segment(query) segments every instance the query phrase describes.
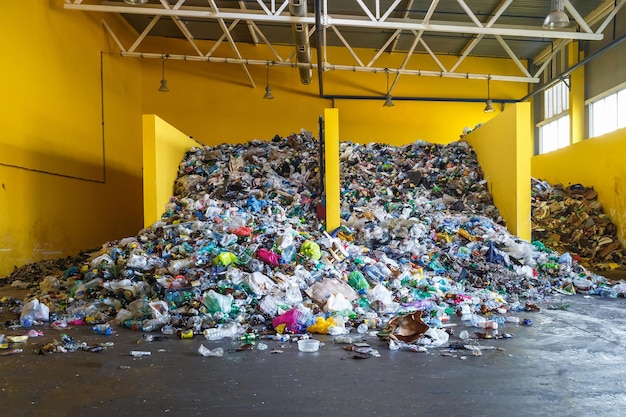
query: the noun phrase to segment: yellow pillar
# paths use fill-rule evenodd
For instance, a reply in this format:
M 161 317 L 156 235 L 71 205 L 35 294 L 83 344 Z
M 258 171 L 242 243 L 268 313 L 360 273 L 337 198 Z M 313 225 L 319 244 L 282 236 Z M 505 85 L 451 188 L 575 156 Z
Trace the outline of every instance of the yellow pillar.
M 571 143 L 576 143 L 583 140 L 585 136 L 585 128 L 584 121 L 585 117 L 584 90 L 584 66 L 582 66 L 570 74 L 570 80 L 569 102 L 570 110 L 570 131 Z M 578 63 L 580 58 L 578 48 L 578 42 L 573 41 L 568 46 L 568 67 L 571 67 Z
M 338 108 L 324 109 L 325 151 L 324 159 L 325 163 L 325 190 L 326 212 L 326 230 L 329 232 L 336 229 L 340 226 L 340 177 L 339 154 L 339 137 Z

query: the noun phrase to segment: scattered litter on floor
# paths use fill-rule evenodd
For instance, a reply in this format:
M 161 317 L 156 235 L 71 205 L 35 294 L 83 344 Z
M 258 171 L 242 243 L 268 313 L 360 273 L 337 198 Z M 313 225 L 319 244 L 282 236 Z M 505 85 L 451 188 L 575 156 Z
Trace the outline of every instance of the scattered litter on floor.
M 509 234 L 491 198 L 473 149 L 463 140 L 442 146 L 420 141 L 401 147 L 372 143 L 367 145 L 345 142 L 340 145 L 341 173 L 342 226 L 328 233 L 323 229 L 324 205 L 320 197 L 319 144 L 307 131 L 266 142 L 191 148 L 181 162 L 172 197 L 159 221 L 134 236 L 107 243 L 92 253 L 17 269 L 7 279 L 14 286 L 31 290 L 24 301 L 5 297 L 0 302 L 5 312 L 16 316 L 5 325 L 13 331 L 39 325 L 61 330 L 87 324 L 99 335 L 110 335 L 122 327 L 145 333 L 137 343 L 147 343 L 172 336 L 188 340 L 200 335 L 209 342 L 225 340 L 240 344 L 228 353 L 261 350 L 282 354 L 291 343 L 316 352 L 320 345 L 310 334 L 329 335 L 360 359 L 381 356 L 377 349 L 358 345 L 367 337 L 387 341 L 389 349 L 419 352 L 444 348 L 468 351 L 478 357 L 488 348 L 477 343 L 482 339 L 509 339 L 505 328 L 534 322 L 524 315 L 540 311 L 537 303 L 549 294 L 625 295 L 625 284 L 613 285 L 601 276 L 589 271 L 567 252 L 557 253 L 536 239 L 531 244 Z M 571 208 L 596 197 L 587 188 L 565 190 L 561 201 L 548 196 L 546 183 L 533 182 L 536 201 L 533 211 L 534 231 L 547 221 L 543 213 L 554 210 L 567 211 L 582 225 L 610 226 L 602 217 Z M 41 348 L 39 353 L 105 350 L 102 345 L 94 347 L 65 335 Z M 223 348 L 209 349 L 200 344 L 199 356 L 223 356 Z M 16 352 L 11 338 L 0 334 L 5 352 Z M 599 241 L 595 255 L 617 256 Z M 135 358 L 150 355 L 150 351 L 130 351 Z M 456 336 L 452 316 L 464 327 Z M 284 345 L 272 349 L 260 339 Z M 583 199 L 572 197 L 580 191 Z M 584 243 L 571 237 L 570 242 Z

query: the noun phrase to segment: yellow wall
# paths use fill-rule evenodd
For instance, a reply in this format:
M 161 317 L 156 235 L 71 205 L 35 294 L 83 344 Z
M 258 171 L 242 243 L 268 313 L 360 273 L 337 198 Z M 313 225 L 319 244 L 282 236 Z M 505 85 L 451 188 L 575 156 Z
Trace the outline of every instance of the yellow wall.
M 383 100 L 332 100 L 320 99 L 316 73 L 310 86 L 301 85 L 297 70 L 273 67 L 269 74 L 275 100 L 263 100 L 266 70 L 264 66 L 249 66 L 257 88 L 252 88 L 240 65 L 170 60 L 166 65 L 166 77 L 172 92 L 165 94 L 157 92 L 162 68 L 159 60 L 120 57 L 118 47 L 102 27 L 103 17 L 126 46 L 131 46 L 137 35 L 123 20 L 115 16 L 64 10 L 62 0 L 7 2 L 0 17 L 0 39 L 5 64 L 0 67 L 0 77 L 3 81 L 3 99 L 0 104 L 0 278 L 16 267 L 45 258 L 54 258 L 101 246 L 104 242 L 135 234 L 143 225 L 142 180 L 142 114 L 154 114 L 204 143 L 240 142 L 283 136 L 303 128 L 317 134 L 317 120 L 326 107 L 337 107 L 340 115 L 341 139 L 360 142 L 383 141 L 398 145 L 420 139 L 444 144 L 456 139 L 466 125 L 472 127 L 494 116 L 482 113 L 483 103 L 442 103 L 397 101 L 394 108 L 382 108 Z M 486 82 L 426 77 L 402 76 L 393 96 L 459 97 L 476 98 L 486 96 Z M 357 74 L 330 70 L 324 77 L 326 95 L 360 94 L 382 97 L 386 90 L 386 74 Z M 458 70 L 465 72 L 507 72 L 518 76 L 518 70 L 507 60 L 468 59 Z M 491 82 L 491 98 L 514 99 L 526 94 L 526 85 Z M 329 48 L 331 62 L 345 64 L 353 61 L 345 50 Z M 408 68 L 437 69 L 429 56 L 419 55 Z M 375 66 L 393 66 L 403 59 L 403 54 L 385 54 Z M 167 41 L 154 46 L 148 38 L 142 42 L 157 53 L 168 53 Z M 244 56 L 261 55 L 263 46 L 240 46 Z M 215 56 L 235 55 L 226 43 L 215 52 Z M 357 50 L 363 61 L 368 62 L 374 52 Z M 289 48 L 276 47 L 284 59 L 293 51 Z M 455 57 L 441 57 L 442 62 L 450 69 Z M 370 85 L 365 93 L 359 86 Z
M 530 180 L 532 148 L 532 132 L 529 122 L 531 113 L 529 103 L 519 103 L 514 105 L 509 105 L 503 113 L 467 136 L 467 140 L 477 153 L 478 160 L 481 165 L 490 190 L 493 194 L 494 202 L 501 215 L 506 221 L 508 230 L 523 239 L 531 240 L 530 220 L 531 188 Z
M 144 226 L 148 227 L 161 218 L 166 205 L 173 193 L 173 187 L 178 174 L 178 167 L 187 150 L 194 146 L 200 146 L 192 139 L 155 115 L 143 115 L 143 165 Z
M 141 66 L 139 62 L 111 55 L 103 56 L 104 95 L 101 94 L 100 69 L 100 51 L 112 49 L 98 16 L 64 11 L 61 0 L 47 1 L 6 2 L 0 15 L 0 41 L 3 58 L 0 73 L 3 89 L 0 105 L 0 277 L 7 275 L 13 268 L 38 260 L 76 254 L 80 251 L 101 246 L 104 242 L 135 234 L 142 224 L 141 173 Z M 128 29 L 121 25 L 120 32 Z
M 580 183 L 586 186 L 593 186 L 598 193 L 598 198 L 604 208 L 604 212 L 610 216 L 617 227 L 619 240 L 626 246 L 626 180 L 626 164 L 624 158 L 626 154 L 626 129 L 622 129 L 596 138 L 588 139 L 565 148 L 541 155 L 533 156 L 532 161 L 532 176 L 547 181 L 552 184 L 562 184 L 566 186 L 573 184 Z
M 266 66 L 248 65 L 257 88 L 253 88 L 240 65 L 174 60 L 165 60 L 165 75 L 171 92 L 164 94 L 158 92 L 162 69 L 160 59 L 126 58 L 141 62 L 143 74 L 143 113 L 156 114 L 203 143 L 243 142 L 253 139 L 270 139 L 277 134 L 285 136 L 302 128 L 318 134 L 317 122 L 326 107 L 338 107 L 341 129 L 341 140 L 364 143 L 379 141 L 399 145 L 422 139 L 430 142 L 445 143 L 458 139 L 464 127 L 483 123 L 500 112 L 501 106 L 496 103 L 496 113 L 483 114 L 484 102 L 472 103 L 422 102 L 395 100 L 395 107 L 382 107 L 386 86 L 386 73 L 355 73 L 343 71 L 329 71 L 324 74 L 324 95 L 365 95 L 379 98 L 371 100 L 319 99 L 318 77 L 314 70 L 311 85 L 305 86 L 300 83 L 298 69 L 271 67 L 269 73 L 274 100 L 262 100 L 266 83 Z M 393 96 L 487 98 L 487 80 L 472 80 L 403 75 L 393 92 Z M 458 69 L 462 72 L 504 72 L 511 75 L 519 75 L 519 69 L 506 59 L 468 59 Z M 527 92 L 526 84 L 497 82 L 491 81 L 491 97 L 510 100 L 524 96 Z M 157 53 L 168 53 L 178 41 L 159 39 L 159 44 L 150 45 L 150 38 L 143 43 L 147 49 Z M 408 68 L 437 69 L 429 55 L 417 55 Z M 403 59 L 403 54 L 384 54 L 374 66 L 397 65 Z M 266 57 L 260 53 L 267 47 L 239 45 L 243 55 L 251 57 Z M 354 63 L 353 59 L 337 48 L 329 48 L 334 55 L 329 58 L 335 63 Z M 215 56 L 233 56 L 229 46 L 224 46 L 215 51 Z M 374 52 L 356 50 L 363 62 L 369 62 Z M 456 57 L 439 58 L 448 69 L 456 62 Z M 276 47 L 282 57 L 287 57 L 292 49 Z M 207 51 L 210 46 L 199 43 L 201 50 Z

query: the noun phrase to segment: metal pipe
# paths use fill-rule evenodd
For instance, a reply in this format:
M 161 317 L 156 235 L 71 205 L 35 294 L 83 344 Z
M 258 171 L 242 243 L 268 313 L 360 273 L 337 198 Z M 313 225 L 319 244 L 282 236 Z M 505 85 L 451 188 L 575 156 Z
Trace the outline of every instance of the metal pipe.
M 292 29 L 296 50 L 297 62 L 306 64 L 310 63 L 310 49 L 308 25 L 301 23 L 292 24 Z M 289 5 L 290 12 L 293 16 L 302 17 L 306 17 L 307 9 L 306 0 L 290 0 Z M 299 69 L 301 84 L 308 85 L 311 81 L 312 71 L 311 67 L 306 67 L 300 66 Z
M 317 45 L 316 49 L 317 59 L 317 67 L 319 90 L 319 95 L 321 98 L 325 98 L 324 94 L 323 75 L 323 65 L 322 50 L 323 38 L 321 18 L 321 0 L 315 0 L 315 14 L 316 36 L 316 41 Z
M 427 97 L 405 96 L 393 96 L 393 101 L 410 101 L 433 102 L 449 102 L 472 103 L 485 103 L 486 99 L 484 98 L 470 98 L 448 97 Z M 354 100 L 386 100 L 386 96 L 372 96 L 350 95 L 323 95 L 321 98 L 337 100 L 335 99 Z M 514 99 L 509 100 L 505 99 L 491 99 L 492 102 L 502 104 L 511 103 L 515 103 L 518 101 Z
M 626 40 L 626 34 L 618 38 L 618 39 L 603 47 L 591 55 L 585 58 L 581 61 L 576 64 L 554 79 L 533 91 L 520 99 L 516 102 L 523 102 L 531 98 L 549 88 L 563 79 L 579 68 L 585 65 L 594 59 Z

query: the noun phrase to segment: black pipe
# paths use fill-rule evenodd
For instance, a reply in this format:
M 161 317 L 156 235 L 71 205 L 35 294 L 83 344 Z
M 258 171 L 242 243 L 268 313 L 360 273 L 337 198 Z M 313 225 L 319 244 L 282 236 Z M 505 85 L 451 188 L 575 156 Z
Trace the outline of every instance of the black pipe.
M 466 98 L 444 97 L 420 97 L 398 96 L 393 96 L 392 101 L 413 101 L 436 102 L 454 102 L 477 103 L 486 103 L 486 98 Z M 336 99 L 357 100 L 386 100 L 386 97 L 382 96 L 370 96 L 348 95 L 326 95 L 322 98 Z M 492 102 L 497 103 L 515 103 L 518 101 L 514 99 L 509 100 L 503 99 L 491 99 Z
M 323 42 L 321 16 L 321 0 L 315 0 L 315 23 L 316 27 L 317 59 L 318 85 L 319 83 L 319 94 L 320 98 L 327 98 L 324 96 L 323 79 L 323 70 L 322 53 L 321 51 Z
M 560 81 L 564 78 L 568 76 L 577 69 L 585 65 L 602 54 L 606 52 L 625 40 L 626 40 L 626 35 L 625 35 L 605 46 L 576 64 L 562 74 L 557 77 L 536 90 L 516 101 L 523 102 L 534 96 L 539 93 L 549 88 Z

